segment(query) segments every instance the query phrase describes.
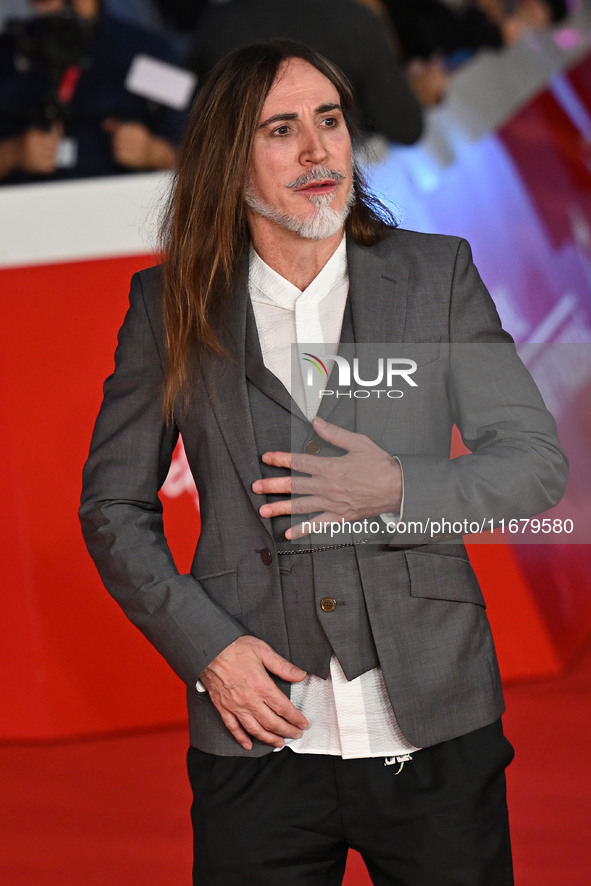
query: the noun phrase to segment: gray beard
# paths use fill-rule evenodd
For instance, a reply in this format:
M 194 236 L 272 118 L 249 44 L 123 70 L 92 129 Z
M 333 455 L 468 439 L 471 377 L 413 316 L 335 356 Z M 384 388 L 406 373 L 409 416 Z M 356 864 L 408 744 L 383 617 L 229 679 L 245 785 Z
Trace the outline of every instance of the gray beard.
M 355 201 L 354 187 L 350 189 L 345 206 L 340 210 L 332 209 L 329 204 L 334 200 L 335 194 L 318 195 L 309 197 L 310 202 L 315 206 L 317 211 L 311 217 L 302 219 L 289 215 L 264 202 L 248 184 L 245 189 L 245 202 L 252 211 L 299 235 L 303 238 L 311 240 L 321 240 L 329 238 L 343 229 L 351 208 Z

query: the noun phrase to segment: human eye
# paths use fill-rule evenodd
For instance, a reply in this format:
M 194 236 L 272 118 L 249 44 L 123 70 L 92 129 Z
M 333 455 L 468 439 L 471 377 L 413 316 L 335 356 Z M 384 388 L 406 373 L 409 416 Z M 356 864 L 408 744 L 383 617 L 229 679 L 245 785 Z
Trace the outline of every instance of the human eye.
M 338 127 L 340 121 L 337 117 L 333 116 L 327 116 L 322 119 L 321 124 L 324 128 L 334 128 Z
M 288 135 L 290 131 L 290 127 L 286 124 L 282 124 L 271 131 L 272 136 L 279 137 L 284 137 Z

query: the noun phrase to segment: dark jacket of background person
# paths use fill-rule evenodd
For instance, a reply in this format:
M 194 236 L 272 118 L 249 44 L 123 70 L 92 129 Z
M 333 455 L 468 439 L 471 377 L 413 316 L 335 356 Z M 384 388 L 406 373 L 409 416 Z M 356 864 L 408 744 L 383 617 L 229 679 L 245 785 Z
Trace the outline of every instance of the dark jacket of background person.
M 405 59 L 420 58 L 428 58 L 436 53 L 450 54 L 458 51 L 488 48 L 500 49 L 505 43 L 504 35 L 501 27 L 490 19 L 484 12 L 476 8 L 454 9 L 439 0 L 381 0 L 396 30 Z M 565 3 L 556 1 L 548 4 L 550 16 L 555 20 L 561 19 L 566 11 Z
M 151 102 L 129 91 L 123 86 L 132 61 L 139 52 L 174 64 L 179 62 L 166 40 L 134 25 L 102 14 L 96 25 L 88 66 L 83 67 L 71 100 L 65 107 L 61 123 L 65 135 L 77 141 L 77 158 L 73 165 L 57 169 L 48 175 L 38 175 L 17 171 L 0 180 L 3 184 L 76 178 L 129 173 L 133 170 L 116 162 L 112 153 L 111 133 L 104 129 L 104 121 L 110 118 L 123 122 L 142 122 L 152 133 L 173 143 L 177 141 L 185 118 L 184 113 Z M 17 55 L 13 39 L 6 34 L 1 34 L 0 42 L 0 140 L 20 135 L 33 126 L 43 127 L 43 105 L 50 83 L 49 75 L 37 67 L 22 71 L 17 68 Z
M 203 11 L 207 9 L 209 5 L 208 0 L 152 0 L 152 4 L 156 6 L 166 23 L 172 27 L 181 31 L 187 31 L 195 28 L 198 23 Z
M 208 9 L 201 19 L 187 65 L 202 78 L 229 50 L 256 42 L 282 37 L 306 43 L 330 59 L 342 69 L 352 84 L 357 106 L 361 113 L 360 125 L 363 129 L 380 132 L 393 142 L 412 144 L 418 140 L 422 131 L 422 110 L 418 101 L 411 92 L 394 49 L 389 42 L 383 25 L 377 15 L 351 0 L 300 0 L 296 3 L 280 3 L 275 0 L 234 0 L 230 3 Z

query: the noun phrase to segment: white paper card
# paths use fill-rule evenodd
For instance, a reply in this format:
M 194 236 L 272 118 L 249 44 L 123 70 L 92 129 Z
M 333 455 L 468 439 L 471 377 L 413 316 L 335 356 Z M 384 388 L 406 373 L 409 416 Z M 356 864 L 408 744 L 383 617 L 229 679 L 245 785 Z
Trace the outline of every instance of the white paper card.
M 138 54 L 133 59 L 125 81 L 125 88 L 131 92 L 158 103 L 180 110 L 185 109 L 191 100 L 198 79 L 192 72 L 144 54 Z
M 78 144 L 77 140 L 69 137 L 62 137 L 58 144 L 55 157 L 56 165 L 57 168 L 72 168 L 77 163 L 78 148 Z

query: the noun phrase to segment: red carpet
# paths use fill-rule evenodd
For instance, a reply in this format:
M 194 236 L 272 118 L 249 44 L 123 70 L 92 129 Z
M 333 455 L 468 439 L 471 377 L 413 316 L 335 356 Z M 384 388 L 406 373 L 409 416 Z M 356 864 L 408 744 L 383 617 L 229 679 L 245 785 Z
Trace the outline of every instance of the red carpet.
M 190 882 L 190 856 L 189 793 L 184 770 L 185 728 L 46 746 L 0 746 L 0 776 L 2 799 L 0 811 L 0 883 L 14 886 L 187 886 Z M 591 648 L 567 674 L 549 681 L 507 688 L 508 711 L 504 728 L 517 749 L 516 761 L 508 771 L 517 886 L 587 886 L 591 881 L 591 841 L 589 837 L 591 773 Z M 358 856 L 351 856 L 345 886 L 364 886 L 370 882 Z

